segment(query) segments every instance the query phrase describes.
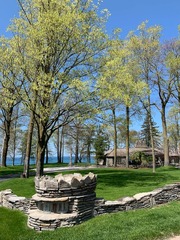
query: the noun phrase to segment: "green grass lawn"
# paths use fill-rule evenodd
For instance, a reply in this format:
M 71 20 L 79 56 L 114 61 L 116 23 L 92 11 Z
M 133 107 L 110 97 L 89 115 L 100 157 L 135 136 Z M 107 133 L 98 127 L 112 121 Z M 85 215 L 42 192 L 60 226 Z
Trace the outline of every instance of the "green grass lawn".
M 0 167 L 0 177 L 12 176 L 14 174 L 22 174 L 23 172 L 23 168 L 25 168 L 21 165 L 17 165 L 19 166 L 14 166 Z M 60 164 L 56 163 L 48 163 L 50 164 L 46 164 L 44 165 L 45 169 L 47 167 L 63 167 L 69 165 L 65 163 Z M 35 172 L 34 169 L 35 169 L 35 165 L 30 165 L 30 172 Z
M 115 200 L 121 197 L 128 196 L 132 196 L 137 193 L 150 191 L 163 186 L 167 184 L 176 182 L 180 182 L 180 170 L 174 168 L 168 167 L 170 168 L 158 168 L 155 174 L 152 173 L 152 169 L 125 169 L 103 168 L 99 168 L 91 169 L 80 171 L 75 170 L 83 174 L 83 175 L 88 173 L 90 171 L 97 174 L 97 186 L 96 191 L 97 197 L 102 197 L 108 200 Z M 0 183 L 0 190 L 4 190 L 8 188 L 12 189 L 14 193 L 20 196 L 31 197 L 35 193 L 34 184 L 34 177 L 27 179 L 15 178 L 17 179 L 10 179 L 6 181 Z M 72 173 L 75 171 L 68 171 L 70 172 L 63 172 L 63 174 Z M 59 173 L 53 173 L 52 176 L 53 176 Z
M 163 239 L 173 233 L 176 234 L 180 234 L 180 202 L 173 202 L 169 204 L 162 205 L 152 209 L 139 210 L 126 212 L 121 212 L 114 214 L 108 214 L 96 217 L 80 225 L 70 228 L 62 228 L 52 232 L 45 232 L 39 233 L 32 230 L 27 227 L 27 217 L 19 211 L 13 211 L 4 208 L 0 208 L 0 240 L 9 240 L 13 239 L 22 240 L 42 240 L 51 239 L 58 240 L 62 239 L 67 240 L 105 240 L 115 239 L 120 240 L 151 240 L 160 238 Z M 90 171 L 98 175 L 98 182 L 96 192 L 98 197 L 102 197 L 108 200 L 115 200 L 124 196 L 131 196 L 140 192 L 150 191 L 157 188 L 165 185 L 169 183 L 180 182 L 180 170 L 172 168 L 159 168 L 155 174 L 152 173 L 152 169 L 133 169 L 129 170 L 123 169 L 103 168 L 105 169 L 98 168 L 94 169 L 90 169 Z M 0 182 L 0 190 L 11 188 L 16 195 L 30 197 L 35 193 L 34 186 L 34 178 L 32 177 L 28 179 L 11 179 L 4 182 Z M 84 170 L 80 173 L 85 174 L 89 172 L 88 170 Z
M 23 172 L 23 166 L 10 166 L 6 167 L 0 167 L 0 177 L 2 177 L 8 175 L 19 174 Z

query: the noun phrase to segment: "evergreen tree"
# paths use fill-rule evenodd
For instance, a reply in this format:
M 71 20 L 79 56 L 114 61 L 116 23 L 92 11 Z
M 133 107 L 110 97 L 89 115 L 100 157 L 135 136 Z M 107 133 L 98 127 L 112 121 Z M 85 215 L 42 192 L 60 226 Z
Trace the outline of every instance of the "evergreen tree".
M 109 143 L 107 135 L 101 128 L 99 128 L 96 136 L 94 140 L 95 157 L 96 159 L 97 165 L 99 161 L 104 160 L 104 154 L 107 149 L 108 149 Z
M 148 146 L 146 147 L 152 147 L 151 142 L 150 127 L 150 123 L 148 118 L 148 114 L 147 114 L 141 127 L 141 133 L 140 137 L 143 142 Z M 160 133 L 158 129 L 158 127 L 151 117 L 152 131 L 154 139 L 154 143 L 155 147 L 161 146 L 160 145 Z

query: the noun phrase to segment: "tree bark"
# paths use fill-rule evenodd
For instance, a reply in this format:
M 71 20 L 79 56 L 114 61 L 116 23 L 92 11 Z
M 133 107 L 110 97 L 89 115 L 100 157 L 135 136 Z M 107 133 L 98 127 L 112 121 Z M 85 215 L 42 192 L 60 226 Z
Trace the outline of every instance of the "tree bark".
M 117 131 L 116 118 L 116 114 L 115 107 L 113 107 L 112 110 L 113 116 L 113 120 L 114 134 L 114 167 L 118 166 L 117 165 Z
M 78 136 L 79 138 L 78 133 L 78 129 L 76 135 L 76 140 L 75 145 L 76 143 L 75 148 L 75 156 L 74 163 L 78 163 L 79 157 L 79 141 Z
M 5 133 L 3 142 L 2 155 L 2 160 L 1 165 L 4 167 L 8 166 L 7 165 L 7 156 L 9 144 L 10 136 L 11 121 L 13 109 L 13 107 L 11 107 L 8 112 L 6 112 L 5 122 L 4 123 L 4 127 Z
M 60 149 L 60 131 L 58 127 L 57 132 L 57 139 L 55 140 L 57 140 L 56 144 L 57 148 L 56 151 L 57 149 L 57 163 L 61 163 Z
M 44 170 L 43 172 L 44 168 L 44 163 L 45 153 L 45 149 L 44 144 L 46 143 L 42 143 L 45 141 L 38 141 L 37 152 L 36 168 L 36 176 L 39 177 L 43 176 Z
M 163 135 L 163 139 L 164 155 L 164 166 L 168 166 L 169 164 L 169 141 L 167 131 L 167 127 L 165 113 L 165 107 L 162 107 L 161 116 L 162 121 Z
M 129 131 L 130 119 L 129 108 L 130 107 L 126 106 L 126 168 L 129 168 L 129 159 L 130 161 L 129 154 Z
M 8 147 L 10 137 L 10 133 L 7 133 L 6 131 L 3 142 L 2 157 L 2 166 L 5 167 L 7 166 L 7 162 L 6 164 L 7 161 L 7 157 Z
M 47 144 L 47 137 L 46 132 L 42 123 L 40 122 L 39 121 L 39 125 L 38 128 L 39 126 L 38 141 L 37 147 L 36 162 L 36 176 L 39 177 L 43 176 L 44 170 L 43 172 L 44 168 L 45 151 Z
M 155 153 L 154 140 L 153 129 L 152 122 L 151 107 L 151 99 L 149 94 L 148 99 L 148 106 L 146 110 L 147 110 L 149 124 L 150 130 L 150 139 L 151 141 L 152 155 L 153 171 L 154 174 L 156 170 L 156 166 Z
M 63 152 L 63 133 L 64 135 L 63 129 L 63 125 L 61 128 L 61 132 L 59 128 L 58 127 L 57 134 L 57 156 L 58 162 L 59 164 L 63 162 L 63 156 L 62 158 Z
M 48 144 L 47 144 L 45 152 L 46 152 L 45 157 L 46 155 L 46 164 L 48 164 L 49 160 L 49 155 Z
M 34 115 L 32 111 L 30 118 L 30 120 L 28 128 L 27 142 L 26 146 L 26 150 L 24 164 L 23 177 L 28 178 L 29 178 L 29 172 L 30 158 L 31 152 L 32 140 L 34 125 Z
M 91 163 L 91 135 L 88 140 L 87 149 L 87 163 Z

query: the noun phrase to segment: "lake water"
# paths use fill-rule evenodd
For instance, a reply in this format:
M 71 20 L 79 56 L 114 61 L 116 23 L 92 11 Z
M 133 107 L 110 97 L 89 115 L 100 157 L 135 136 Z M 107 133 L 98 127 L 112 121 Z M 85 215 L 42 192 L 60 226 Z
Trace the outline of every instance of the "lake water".
M 49 159 L 49 161 L 47 162 L 52 163 L 57 163 L 57 157 L 50 156 Z M 22 165 L 22 162 L 20 157 L 17 157 L 15 160 L 14 166 L 15 165 Z M 69 163 L 70 161 L 70 157 L 68 156 L 64 156 L 63 161 L 63 163 Z M 11 166 L 12 164 L 12 160 L 9 158 L 7 158 L 7 166 Z M 35 158 L 31 158 L 30 160 L 30 164 L 35 164 L 35 160 L 36 162 Z M 94 162 L 95 164 L 95 159 L 92 155 L 91 160 L 92 165 Z M 87 161 L 88 160 L 84 158 L 83 160 L 82 158 L 82 163 L 86 163 Z M 74 162 L 74 158 L 72 156 L 72 163 Z

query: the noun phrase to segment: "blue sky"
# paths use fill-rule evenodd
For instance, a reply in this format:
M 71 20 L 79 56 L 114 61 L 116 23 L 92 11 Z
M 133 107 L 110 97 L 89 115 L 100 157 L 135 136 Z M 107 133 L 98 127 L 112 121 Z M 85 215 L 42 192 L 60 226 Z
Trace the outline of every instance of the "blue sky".
M 163 29 L 163 33 L 162 38 L 167 40 L 178 37 L 178 26 L 180 23 L 180 0 L 104 0 L 103 5 L 102 3 L 103 8 L 109 9 L 111 15 L 107 24 L 108 33 L 113 29 L 118 27 L 122 29 L 122 37 L 125 37 L 128 33 L 128 32 L 132 30 L 136 30 L 138 25 L 147 19 L 149 21 L 149 25 L 160 25 Z
M 12 19 L 16 16 L 18 16 L 18 4 L 16 0 L 9 0 L 3 1 L 5 0 L 0 0 L 0 35 L 7 35 L 6 30 L 7 28 L 10 23 L 11 19 Z
M 107 23 L 107 30 L 109 34 L 116 28 L 121 28 L 122 30 L 121 35 L 124 39 L 130 30 L 136 30 L 138 25 L 147 19 L 149 21 L 149 25 L 161 25 L 163 29 L 162 40 L 168 40 L 178 37 L 178 25 L 180 25 L 180 0 L 104 0 L 101 7 L 109 9 L 111 15 Z M 16 0 L 5 0 L 7 1 L 0 0 L 0 35 L 4 35 L 8 36 L 6 32 L 6 27 L 10 24 L 10 20 L 17 16 L 18 16 L 18 4 Z M 160 123 L 159 115 L 156 109 L 155 113 L 156 122 Z M 139 128 L 137 125 L 135 128 Z
M 149 20 L 149 25 L 161 25 L 163 28 L 163 34 L 162 39 L 168 40 L 174 38 L 178 36 L 178 32 L 177 28 L 180 23 L 180 0 L 104 0 L 102 4 L 102 8 L 107 8 L 112 13 L 107 24 L 107 29 L 110 34 L 113 29 L 118 27 L 122 29 L 122 38 L 124 38 L 130 30 L 136 30 L 138 25 L 145 20 Z M 18 15 L 18 4 L 16 0 L 5 0 L 7 1 L 0 0 L 0 34 L 6 35 L 6 29 L 10 22 L 13 17 Z

